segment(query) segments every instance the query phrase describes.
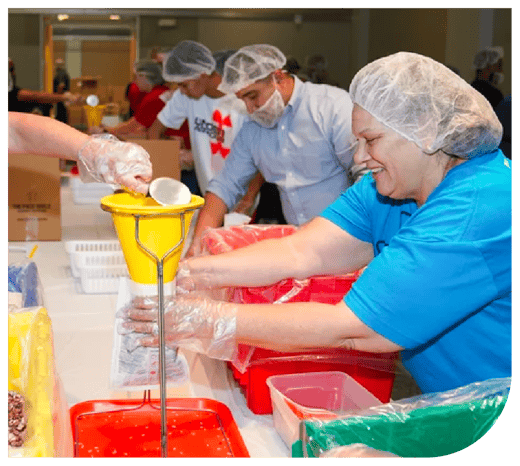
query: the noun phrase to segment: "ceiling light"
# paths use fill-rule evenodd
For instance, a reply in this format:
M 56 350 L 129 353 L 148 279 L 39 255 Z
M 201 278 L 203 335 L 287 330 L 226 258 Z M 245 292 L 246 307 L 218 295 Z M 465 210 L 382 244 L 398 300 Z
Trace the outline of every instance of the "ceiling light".
M 118 15 L 110 15 L 110 20 L 120 20 L 120 16 Z
M 58 14 L 57 17 L 58 20 L 61 21 L 68 19 L 70 17 L 66 14 Z

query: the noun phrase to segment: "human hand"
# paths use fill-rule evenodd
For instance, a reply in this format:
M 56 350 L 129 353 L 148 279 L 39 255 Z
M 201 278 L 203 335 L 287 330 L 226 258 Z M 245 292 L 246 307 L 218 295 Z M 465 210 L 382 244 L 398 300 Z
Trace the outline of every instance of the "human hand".
M 236 318 L 237 310 L 236 305 L 199 297 L 168 297 L 164 305 L 165 342 L 166 346 L 177 346 L 218 359 L 231 360 L 236 350 Z M 157 297 L 135 297 L 129 306 L 122 310 L 120 315 L 124 320 L 119 329 L 119 333 L 127 333 L 132 332 L 145 334 L 135 343 L 140 346 L 158 346 L 158 302 Z
M 72 94 L 72 93 L 68 91 L 63 94 L 65 98 L 64 104 L 67 106 L 74 105 L 80 105 L 85 102 L 84 101 L 84 97 L 80 94 Z
M 91 135 L 78 153 L 78 167 L 82 181 L 95 181 L 123 185 L 135 192 L 146 194 L 148 190 L 148 184 L 152 177 L 152 167 L 149 155 L 142 147 L 134 143 L 124 142 L 109 134 Z
M 103 134 L 105 131 L 103 127 L 101 126 L 93 126 L 88 129 L 88 134 L 92 135 L 95 134 Z

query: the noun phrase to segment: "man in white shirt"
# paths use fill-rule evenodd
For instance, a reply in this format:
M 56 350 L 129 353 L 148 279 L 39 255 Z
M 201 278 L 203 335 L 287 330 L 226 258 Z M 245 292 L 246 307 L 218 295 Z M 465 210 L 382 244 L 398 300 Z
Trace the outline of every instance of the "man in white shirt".
M 233 140 L 248 117 L 242 103 L 232 95 L 227 95 L 217 89 L 221 81 L 221 72 L 217 68 L 218 64 L 223 65 L 225 59 L 235 51 L 212 52 L 202 44 L 187 40 L 179 43 L 163 60 L 163 76 L 166 81 L 178 83 L 178 88 L 157 117 L 150 130 L 150 138 L 159 138 L 167 128 L 178 129 L 188 118 L 191 145 L 196 175 L 200 190 L 204 195 L 210 179 L 221 170 L 228 155 Z M 259 174 L 251 182 L 250 189 L 243 197 L 241 204 L 244 212 L 252 207 L 263 181 Z
M 304 82 L 282 70 L 286 59 L 280 50 L 270 45 L 261 44 L 243 47 L 226 61 L 222 81 L 218 89 L 226 93 L 234 94 L 245 103 L 250 117 L 234 140 L 223 170 L 208 184 L 205 197 L 206 202 L 199 215 L 194 234 L 195 239 L 199 238 L 207 228 L 221 227 L 224 216 L 244 193 L 250 180 L 259 170 L 267 181 L 277 185 L 285 218 L 289 224 L 301 225 L 319 214 L 351 185 L 348 172 L 352 165 L 355 143 L 351 130 L 352 103 L 348 91 L 328 85 Z

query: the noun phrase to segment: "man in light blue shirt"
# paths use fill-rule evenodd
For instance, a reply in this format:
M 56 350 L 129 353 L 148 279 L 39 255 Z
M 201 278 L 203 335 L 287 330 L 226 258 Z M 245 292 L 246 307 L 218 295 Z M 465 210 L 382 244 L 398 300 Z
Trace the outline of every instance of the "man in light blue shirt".
M 256 172 L 260 170 L 266 181 L 276 184 L 279 190 L 284 216 L 289 224 L 301 225 L 316 216 L 350 186 L 348 171 L 352 163 L 354 140 L 351 131 L 352 102 L 346 90 L 327 85 L 304 82 L 282 70 L 287 58 L 275 47 L 268 45 L 254 45 L 244 47 L 227 59 L 219 90 L 225 93 L 233 93 L 245 103 L 251 120 L 245 123 L 233 142 L 230 153 L 221 172 L 209 182 L 205 198 L 207 202 L 200 213 L 195 232 L 196 239 L 207 229 L 221 226 L 224 216 L 244 194 L 249 182 Z

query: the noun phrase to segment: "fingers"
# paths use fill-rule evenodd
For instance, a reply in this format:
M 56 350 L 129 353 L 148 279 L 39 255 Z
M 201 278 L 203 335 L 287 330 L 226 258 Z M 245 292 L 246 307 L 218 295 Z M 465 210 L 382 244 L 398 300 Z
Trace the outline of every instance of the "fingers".
M 157 323 L 153 322 L 126 321 L 121 324 L 122 331 L 118 332 L 123 334 L 128 333 L 141 333 L 145 334 L 158 335 L 158 327 Z

